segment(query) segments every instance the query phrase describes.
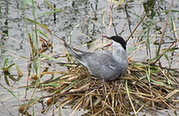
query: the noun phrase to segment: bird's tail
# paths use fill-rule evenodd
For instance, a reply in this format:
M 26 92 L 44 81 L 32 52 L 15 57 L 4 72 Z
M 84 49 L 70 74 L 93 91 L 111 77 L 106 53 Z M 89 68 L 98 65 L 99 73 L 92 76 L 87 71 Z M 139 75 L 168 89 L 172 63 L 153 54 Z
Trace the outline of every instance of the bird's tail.
M 77 61 L 84 65 L 84 62 L 81 55 L 83 55 L 76 52 L 65 42 L 64 41 L 64 45 L 66 48 Z

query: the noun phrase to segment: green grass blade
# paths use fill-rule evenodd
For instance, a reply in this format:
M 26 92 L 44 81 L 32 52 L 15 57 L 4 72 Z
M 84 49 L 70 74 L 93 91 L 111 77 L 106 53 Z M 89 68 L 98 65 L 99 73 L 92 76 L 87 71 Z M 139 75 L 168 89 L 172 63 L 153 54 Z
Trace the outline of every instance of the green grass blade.
M 137 49 L 137 47 L 135 46 L 127 50 L 127 52 L 131 52 Z
M 8 64 L 10 58 L 6 58 L 4 62 L 3 68 L 5 68 Z
M 14 91 L 12 91 L 1 84 L 0 85 L 5 89 L 12 95 L 16 98 L 19 99 L 13 92 Z
M 131 98 L 130 93 L 128 86 L 128 81 L 126 79 L 126 89 L 128 97 L 130 102 L 135 115 L 137 116 L 137 113 L 134 105 Z
M 59 61 L 63 63 L 68 63 L 64 60 L 60 59 L 56 59 L 52 57 L 47 56 L 49 55 L 41 54 L 41 56 L 43 56 L 48 59 L 51 60 Z
M 46 25 L 33 20 L 28 18 L 25 19 L 35 24 L 41 25 L 42 26 L 50 32 L 52 32 L 48 30 L 51 30 L 47 27 L 49 26 L 46 26 Z
M 153 21 L 153 20 L 149 23 L 149 27 L 147 31 L 147 44 L 149 55 L 149 59 L 151 59 L 151 53 L 150 40 L 150 29 L 152 25 Z
M 56 10 L 60 10 L 58 9 L 49 3 L 48 1 L 44 0 L 46 4 L 50 6 L 52 8 Z
M 4 71 L 7 71 L 11 69 L 9 68 L 11 68 L 16 64 L 14 63 L 10 65 L 5 68 L 4 67 Z
M 6 88 L 10 94 L 14 96 L 15 98 L 20 99 L 12 92 L 14 91 L 10 91 L 12 90 Z
M 42 84 L 42 86 L 51 86 L 58 87 L 59 85 L 59 84 L 55 82 L 50 82 L 52 83 Z
M 150 82 L 151 81 L 150 74 L 151 76 L 150 65 L 148 65 L 148 66 L 148 71 L 146 72 L 148 81 Z

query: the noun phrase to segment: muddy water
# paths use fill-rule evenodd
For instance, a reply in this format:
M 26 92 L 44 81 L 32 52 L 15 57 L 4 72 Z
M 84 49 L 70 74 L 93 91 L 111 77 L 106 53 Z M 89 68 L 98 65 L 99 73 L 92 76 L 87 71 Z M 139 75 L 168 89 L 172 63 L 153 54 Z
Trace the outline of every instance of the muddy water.
M 54 10 L 46 4 L 43 0 L 36 0 L 36 10 L 37 22 L 47 25 L 50 30 L 55 34 L 60 37 L 67 40 L 71 36 L 72 45 L 78 45 L 97 39 L 102 39 L 101 35 L 120 35 L 127 39 L 136 26 L 149 8 L 153 2 L 144 0 L 129 0 L 121 5 L 114 4 L 113 6 L 110 6 L 110 1 L 104 0 L 85 0 L 83 1 L 79 0 L 73 1 L 69 0 L 49 1 L 49 3 L 59 9 L 64 9 L 64 12 L 59 13 L 40 16 L 43 13 L 48 12 Z M 25 17 L 33 20 L 32 7 L 33 6 L 24 4 L 20 1 L 16 0 L 1 0 L 0 21 L 0 59 L 1 67 L 2 69 L 5 59 L 10 58 L 9 64 L 16 63 L 24 73 L 23 79 L 15 83 L 10 80 L 11 83 L 9 87 L 5 82 L 4 76 L 1 76 L 0 81 L 1 84 L 0 89 L 0 113 L 4 115 L 18 115 L 18 105 L 23 103 L 22 100 L 26 99 L 25 94 L 26 94 L 24 89 L 16 89 L 16 87 L 26 85 L 28 79 L 27 70 L 27 66 L 30 60 L 30 47 L 27 32 L 32 32 L 32 23 L 28 21 L 25 24 Z M 151 35 L 150 41 L 151 45 L 151 57 L 154 57 L 156 53 L 157 44 L 153 44 L 154 42 L 158 44 L 164 27 L 167 14 L 166 12 L 169 8 L 171 1 L 169 0 L 159 0 L 155 4 L 154 9 L 149 12 L 144 21 L 138 28 L 137 30 L 130 39 L 128 43 L 128 49 L 135 47 L 142 50 L 138 51 L 129 51 L 128 53 L 130 58 L 139 61 L 150 59 L 150 55 L 147 53 L 146 44 L 138 45 L 137 43 L 141 42 L 145 42 L 147 35 L 147 31 L 149 28 L 149 24 L 152 23 L 150 30 L 149 35 Z M 168 53 L 169 61 L 165 58 L 160 62 L 167 67 L 178 68 L 179 62 L 177 55 L 179 54 L 179 52 L 177 49 L 173 52 Z M 165 37 L 163 42 L 162 49 L 166 48 L 171 45 L 171 43 L 175 41 L 175 35 L 172 31 L 171 20 L 167 28 Z M 174 21 L 177 28 L 179 23 L 178 19 L 179 17 L 178 12 L 173 11 L 170 16 Z M 58 40 L 54 40 L 54 52 L 58 54 L 58 49 L 60 46 Z M 174 0 L 172 10 L 178 10 L 179 4 L 179 0 Z M 19 99 L 15 98 L 7 89 L 13 90 L 13 92 Z M 113 24 L 109 24 L 111 14 L 113 17 Z M 10 72 L 16 74 L 17 74 L 15 68 Z M 57 71 L 59 68 L 59 66 L 54 66 Z M 40 111 L 36 114 L 40 116 Z M 179 46 L 178 42 L 175 47 Z M 37 111 L 40 107 L 37 106 Z M 109 8 L 112 7 L 112 10 Z

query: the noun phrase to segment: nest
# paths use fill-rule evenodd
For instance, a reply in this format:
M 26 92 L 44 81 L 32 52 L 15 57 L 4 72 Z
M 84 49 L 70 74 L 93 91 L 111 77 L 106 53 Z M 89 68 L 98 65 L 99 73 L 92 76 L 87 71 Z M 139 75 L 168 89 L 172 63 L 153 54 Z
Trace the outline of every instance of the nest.
M 175 90 L 178 85 L 176 78 L 171 75 L 177 75 L 178 72 L 157 66 L 145 63 L 139 63 L 132 61 L 130 61 L 127 72 L 123 76 L 116 79 L 116 80 L 105 82 L 104 81 L 94 77 L 90 74 L 86 68 L 82 66 L 78 66 L 72 67 L 68 70 L 62 73 L 62 75 L 56 79 L 49 81 L 42 82 L 44 90 L 53 93 L 50 95 L 41 97 L 40 99 L 48 98 L 47 107 L 54 105 L 61 107 L 69 106 L 76 111 L 81 108 L 88 109 L 86 115 L 96 115 L 100 114 L 111 115 L 124 115 L 133 113 L 136 114 L 140 111 L 145 109 L 155 109 L 159 110 L 169 108 L 178 109 L 177 105 L 179 101 L 177 98 L 178 94 Z M 56 83 L 58 86 L 53 86 L 49 83 Z

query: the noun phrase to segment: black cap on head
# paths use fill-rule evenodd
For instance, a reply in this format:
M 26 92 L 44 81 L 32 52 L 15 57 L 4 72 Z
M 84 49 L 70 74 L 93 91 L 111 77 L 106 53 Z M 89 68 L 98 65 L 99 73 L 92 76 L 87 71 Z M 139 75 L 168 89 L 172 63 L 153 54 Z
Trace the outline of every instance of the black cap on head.
M 122 47 L 126 50 L 126 41 L 120 36 L 114 36 L 110 37 L 104 36 L 103 37 L 114 40 L 116 42 L 120 43 Z

